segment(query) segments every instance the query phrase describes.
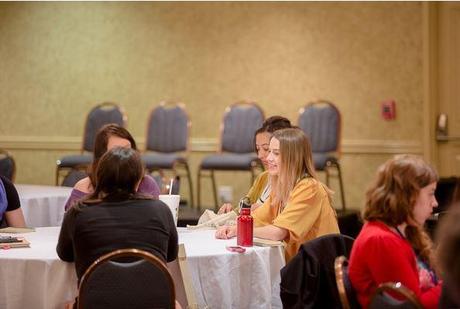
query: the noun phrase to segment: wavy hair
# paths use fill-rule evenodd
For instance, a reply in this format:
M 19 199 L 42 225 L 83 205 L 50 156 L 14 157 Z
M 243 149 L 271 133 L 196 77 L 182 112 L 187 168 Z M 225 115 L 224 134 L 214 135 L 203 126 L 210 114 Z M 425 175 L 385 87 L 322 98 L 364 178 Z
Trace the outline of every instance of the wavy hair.
M 407 239 L 414 249 L 416 253 L 434 268 L 435 266 L 432 242 L 421 225 L 416 222 L 413 211 L 421 189 L 438 180 L 438 175 L 435 169 L 429 164 L 424 161 L 421 157 L 413 155 L 398 155 L 384 163 L 378 170 L 375 180 L 367 191 L 366 196 L 363 218 L 368 221 L 372 221 L 377 220 L 383 222 L 387 225 L 394 228 L 403 223 L 408 224 L 405 231 Z

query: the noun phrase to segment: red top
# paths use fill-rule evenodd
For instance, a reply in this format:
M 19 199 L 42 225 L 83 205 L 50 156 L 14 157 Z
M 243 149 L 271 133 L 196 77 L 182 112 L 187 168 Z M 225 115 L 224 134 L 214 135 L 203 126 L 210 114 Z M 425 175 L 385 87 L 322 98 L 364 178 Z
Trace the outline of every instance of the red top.
M 385 282 L 400 282 L 415 293 L 425 308 L 437 308 L 441 292 L 441 284 L 423 291 L 420 288 L 419 278 L 415 254 L 409 242 L 392 230 L 382 222 L 374 221 L 366 223 L 354 243 L 351 254 L 349 268 L 349 277 L 354 288 L 356 290 L 359 303 L 365 308 L 368 306 L 371 297 L 378 285 Z

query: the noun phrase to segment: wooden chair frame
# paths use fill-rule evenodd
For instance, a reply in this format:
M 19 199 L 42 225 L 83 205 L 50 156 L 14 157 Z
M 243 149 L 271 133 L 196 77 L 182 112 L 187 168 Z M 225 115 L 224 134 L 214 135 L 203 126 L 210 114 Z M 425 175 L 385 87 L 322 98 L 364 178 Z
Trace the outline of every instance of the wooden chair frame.
M 340 256 L 335 259 L 334 266 L 336 281 L 336 283 L 339 294 L 340 299 L 342 306 L 343 309 L 349 309 L 351 308 L 350 303 L 348 299 L 344 281 L 343 278 L 345 274 L 344 275 L 344 270 L 343 268 L 345 264 L 348 264 L 348 259 L 344 256 Z
M 388 295 L 388 292 L 395 293 L 403 297 L 407 300 L 418 309 L 423 309 L 423 307 L 414 292 L 409 289 L 403 285 L 399 282 L 386 282 L 381 284 L 380 284 L 373 294 L 371 298 L 371 303 L 373 298 L 380 294 L 385 293 L 390 297 L 393 297 L 390 295 Z

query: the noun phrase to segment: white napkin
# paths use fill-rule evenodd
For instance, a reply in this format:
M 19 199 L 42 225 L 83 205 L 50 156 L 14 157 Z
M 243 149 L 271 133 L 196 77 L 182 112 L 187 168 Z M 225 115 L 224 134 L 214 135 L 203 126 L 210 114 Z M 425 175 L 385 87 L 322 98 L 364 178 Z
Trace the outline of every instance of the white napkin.
M 237 217 L 237 213 L 233 211 L 223 214 L 217 215 L 211 210 L 207 209 L 201 216 L 198 221 L 198 225 L 187 225 L 187 229 L 193 230 L 198 229 L 214 229 L 220 226 L 227 225 L 235 225 L 235 221 Z

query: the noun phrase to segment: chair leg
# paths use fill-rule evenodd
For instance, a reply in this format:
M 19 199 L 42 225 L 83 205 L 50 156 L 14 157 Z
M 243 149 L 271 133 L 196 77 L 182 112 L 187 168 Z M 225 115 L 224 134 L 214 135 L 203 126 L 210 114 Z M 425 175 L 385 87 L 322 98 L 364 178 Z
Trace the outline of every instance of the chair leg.
M 329 187 L 329 180 L 330 176 L 328 168 L 329 168 L 329 165 L 328 165 L 324 168 L 325 176 L 326 176 L 325 181 L 327 187 Z
M 185 167 L 187 175 L 189 185 L 189 189 L 190 203 L 191 208 L 194 208 L 194 203 L 193 188 L 191 175 L 190 170 L 188 164 L 189 163 L 185 163 Z
M 252 168 L 250 169 L 251 175 L 251 182 L 250 187 L 251 187 L 255 180 L 255 175 L 254 168 Z
M 216 183 L 214 174 L 214 170 L 211 170 L 211 176 L 213 191 L 214 201 L 216 213 L 218 211 L 218 207 L 217 190 Z
M 200 210 L 201 206 L 201 173 L 201 169 L 199 166 L 197 176 L 197 206 Z
M 57 165 L 56 170 L 55 181 L 55 185 L 58 186 L 59 184 L 59 168 Z
M 340 164 L 337 161 L 334 165 L 336 166 L 338 173 L 339 182 L 341 194 L 342 206 L 342 210 L 345 211 L 346 209 L 345 197 L 342 176 Z

